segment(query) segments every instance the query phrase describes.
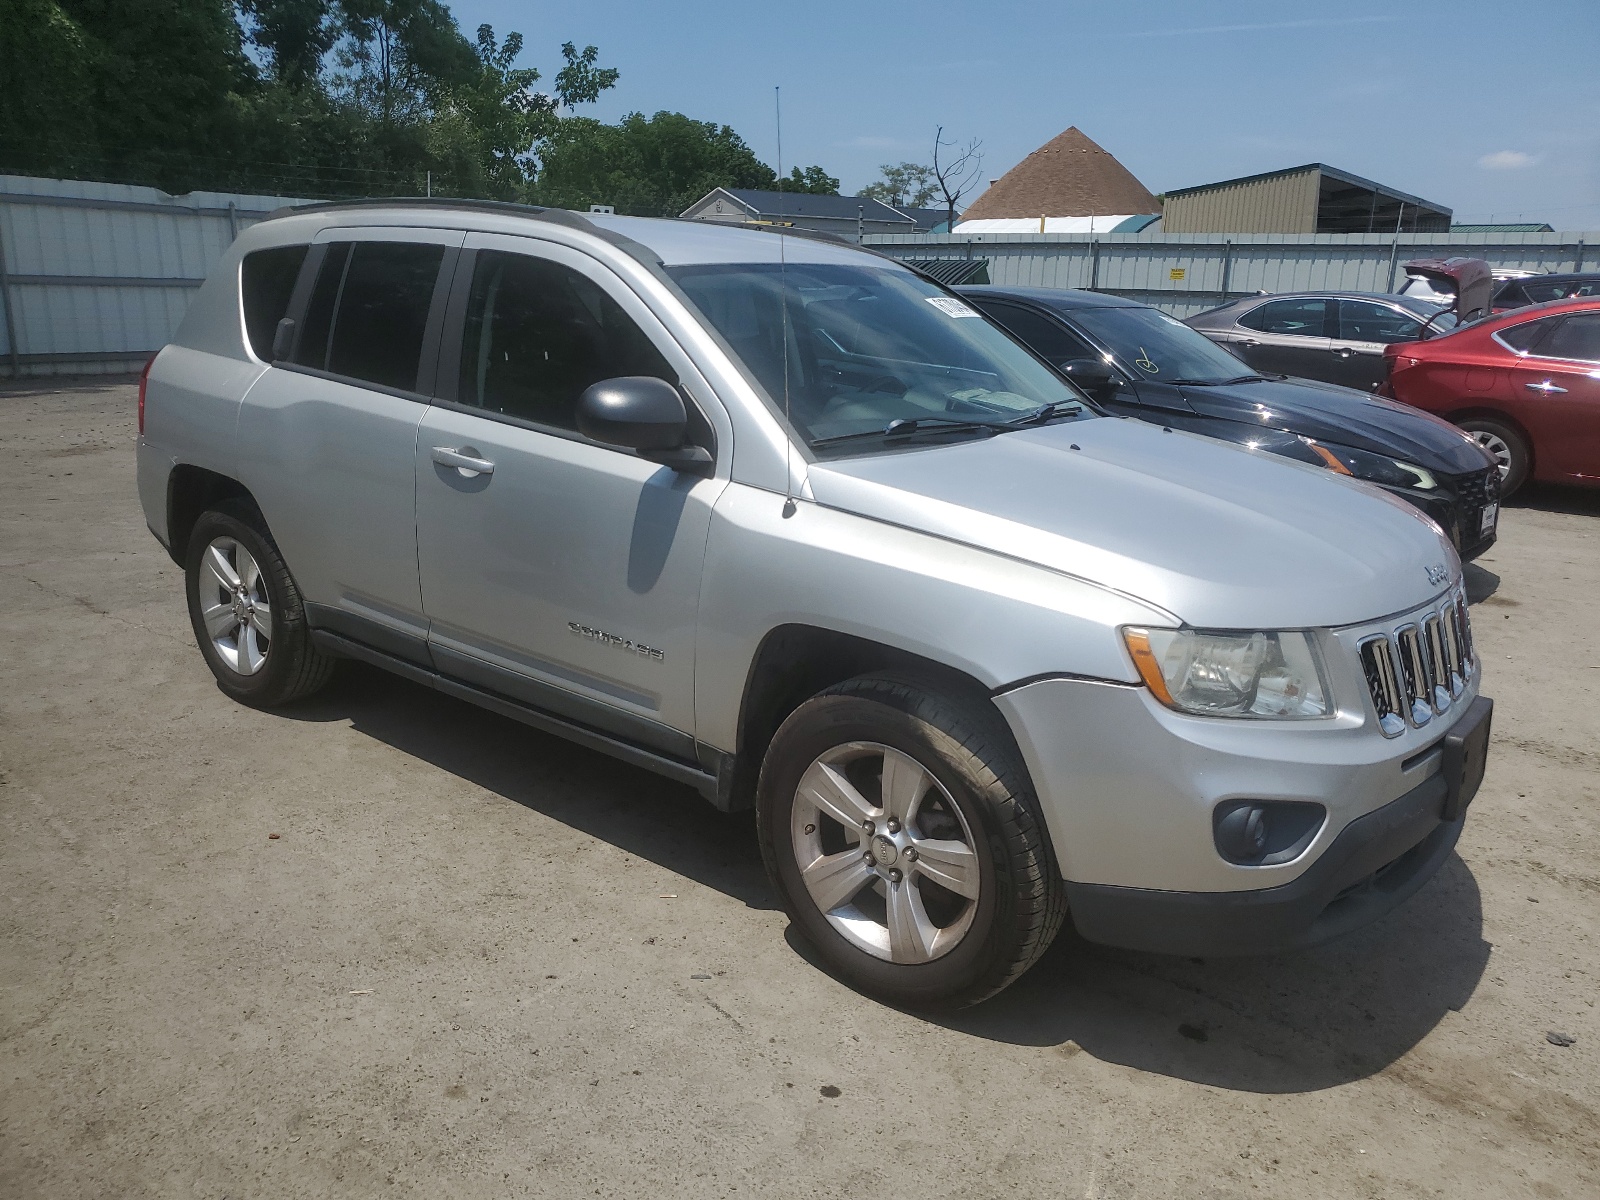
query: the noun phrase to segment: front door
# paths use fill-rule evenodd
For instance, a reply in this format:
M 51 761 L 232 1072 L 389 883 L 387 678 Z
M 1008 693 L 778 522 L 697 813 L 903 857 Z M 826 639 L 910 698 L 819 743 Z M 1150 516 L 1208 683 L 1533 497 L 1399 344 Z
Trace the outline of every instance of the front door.
M 415 549 L 414 461 L 417 430 L 428 405 L 449 274 L 464 234 L 435 229 L 331 229 L 311 248 L 292 309 L 299 335 L 288 359 L 262 374 L 239 411 L 237 439 L 240 478 L 254 495 L 307 603 L 310 622 L 423 663 L 427 658 Z
M 416 448 L 417 553 L 432 656 L 445 673 L 678 757 L 692 757 L 694 660 L 698 598 L 709 517 L 722 480 L 685 474 L 589 440 L 576 431 L 576 407 L 583 390 L 602 379 L 628 375 L 658 376 L 678 385 L 691 398 L 691 434 L 715 453 L 719 416 L 704 403 L 711 393 L 682 352 L 633 292 L 603 266 L 574 250 L 524 238 L 473 234 L 458 271 L 437 402 L 422 421 Z
M 1239 318 L 1238 327 L 1231 331 L 1230 349 L 1259 372 L 1327 380 L 1331 364 L 1329 328 L 1333 301 L 1318 297 L 1300 297 L 1268 301 L 1250 310 Z

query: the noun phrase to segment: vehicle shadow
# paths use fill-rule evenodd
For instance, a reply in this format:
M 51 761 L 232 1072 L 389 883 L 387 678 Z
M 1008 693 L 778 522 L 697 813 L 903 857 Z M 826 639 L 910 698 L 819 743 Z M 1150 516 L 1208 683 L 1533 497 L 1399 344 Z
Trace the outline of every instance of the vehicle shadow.
M 1501 582 L 1501 576 L 1475 563 L 1465 563 L 1463 570 L 1464 585 L 1469 605 L 1476 605 L 1487 599 L 1496 592 Z
M 1379 922 L 1322 947 L 1286 955 L 1244 959 L 1189 959 L 1140 954 L 1090 945 L 1068 928 L 1034 968 L 1007 991 L 974 1009 L 938 1019 L 938 1024 L 995 1041 L 1054 1048 L 1068 1057 L 1081 1051 L 1108 1062 L 1230 1090 L 1274 1094 L 1322 1090 L 1377 1073 L 1394 1063 L 1472 996 L 1484 972 L 1492 947 L 1482 939 L 1481 896 L 1463 860 L 1454 855 L 1419 894 Z
M 1186 959 L 1119 951 L 1087 944 L 1068 927 L 1031 971 L 999 996 L 955 1015 L 910 1014 L 980 1039 L 1044 1048 L 1068 1058 L 1082 1052 L 1101 1060 L 1231 1090 L 1265 1093 L 1313 1092 L 1371 1075 L 1393 1064 L 1474 993 L 1488 961 L 1478 886 L 1463 862 L 1454 855 L 1419 894 L 1377 924 L 1316 950 L 1258 959 Z M 329 689 L 281 714 L 303 722 L 348 721 L 355 730 L 528 808 L 760 910 L 779 908 L 762 869 L 752 815 L 719 813 L 690 789 L 366 665 L 347 661 Z M 785 936 L 800 957 L 825 970 L 811 948 L 791 925 Z
M 344 662 L 333 683 L 315 697 L 279 711 L 286 718 L 313 722 L 348 721 L 356 731 L 636 856 L 759 909 L 777 908 L 760 860 L 752 813 L 720 813 L 690 788 L 361 663 Z
M 1571 515 L 1600 516 L 1600 489 L 1544 483 L 1529 483 L 1503 503 L 1506 508 L 1532 509 L 1547 512 Z

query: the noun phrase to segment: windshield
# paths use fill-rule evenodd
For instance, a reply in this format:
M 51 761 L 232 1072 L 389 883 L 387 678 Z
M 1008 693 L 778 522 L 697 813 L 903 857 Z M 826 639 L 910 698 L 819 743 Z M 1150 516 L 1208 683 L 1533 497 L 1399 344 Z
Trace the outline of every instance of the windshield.
M 1151 307 L 1130 307 L 1073 308 L 1071 318 L 1107 346 L 1123 365 L 1138 377 L 1167 382 L 1218 383 L 1254 376 L 1250 366 L 1186 325 Z
M 716 329 L 780 412 L 784 409 L 786 367 L 789 419 L 809 445 L 886 431 L 893 422 L 905 422 L 898 430 L 969 428 L 974 432 L 1060 407 L 1062 414 L 1089 415 L 1078 393 L 972 307 L 910 272 L 890 267 L 800 263 L 685 265 L 667 269 L 708 323 Z M 877 449 L 864 441 L 856 450 Z

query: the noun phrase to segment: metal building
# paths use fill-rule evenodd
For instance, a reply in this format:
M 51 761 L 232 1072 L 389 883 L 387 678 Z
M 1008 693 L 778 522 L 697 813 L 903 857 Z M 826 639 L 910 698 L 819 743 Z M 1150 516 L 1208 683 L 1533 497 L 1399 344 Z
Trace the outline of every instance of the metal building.
M 1271 233 L 1294 234 L 1449 233 L 1452 209 L 1318 162 L 1277 171 L 1167 192 L 1163 198 L 1163 230 L 1168 233 Z

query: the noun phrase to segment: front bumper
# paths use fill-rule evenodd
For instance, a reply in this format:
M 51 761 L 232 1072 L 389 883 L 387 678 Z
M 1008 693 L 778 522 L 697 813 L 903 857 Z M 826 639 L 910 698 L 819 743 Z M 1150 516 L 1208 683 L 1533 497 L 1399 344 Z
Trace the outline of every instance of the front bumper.
M 1385 489 L 1421 510 L 1438 523 L 1455 546 L 1462 561 L 1470 561 L 1488 550 L 1496 542 L 1499 493 L 1497 468 L 1471 475 L 1442 477 L 1442 489 L 1431 491 L 1397 488 Z M 1486 531 L 1483 527 L 1484 511 L 1490 505 L 1496 506 L 1496 520 Z
M 1068 907 L 1080 936 L 1093 942 L 1158 953 L 1217 956 L 1274 953 L 1318 944 L 1373 921 L 1418 891 L 1451 854 L 1465 821 L 1440 819 L 1447 791 L 1444 776 L 1438 773 L 1391 803 L 1350 823 L 1315 863 L 1293 882 L 1266 889 L 1217 893 L 1164 891 L 1067 882 Z
M 1090 940 L 1145 950 L 1194 954 L 1265 953 L 1313 944 L 1372 920 L 1418 890 L 1448 856 L 1463 825 L 1460 809 L 1446 811 L 1447 799 L 1471 798 L 1482 768 L 1462 786 L 1456 747 L 1465 731 L 1486 721 L 1490 702 L 1476 696 L 1482 669 L 1475 664 L 1464 689 L 1437 719 L 1388 739 L 1379 734 L 1353 647 L 1373 630 L 1365 627 L 1328 633 L 1323 655 L 1335 697 L 1358 697 L 1364 705 L 1317 722 L 1259 722 L 1191 717 L 1163 708 L 1145 689 L 1070 679 L 1045 679 L 999 695 L 995 701 L 1013 728 L 1041 803 L 1076 926 Z M 1323 805 L 1327 816 L 1309 844 L 1289 862 L 1250 866 L 1226 861 L 1216 847 L 1212 817 L 1219 804 L 1239 800 L 1309 802 Z

